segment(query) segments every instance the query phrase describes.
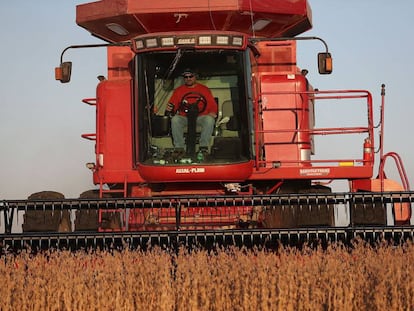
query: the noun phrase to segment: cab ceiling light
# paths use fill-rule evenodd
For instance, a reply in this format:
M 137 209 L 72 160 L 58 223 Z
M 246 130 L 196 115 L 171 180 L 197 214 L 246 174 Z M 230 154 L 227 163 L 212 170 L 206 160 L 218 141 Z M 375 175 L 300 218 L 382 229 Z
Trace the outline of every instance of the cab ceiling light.
M 164 46 L 174 46 L 174 38 L 172 37 L 163 37 L 165 38 L 161 38 L 161 45 Z
M 143 49 L 144 47 L 144 45 L 143 40 L 137 40 L 135 41 L 136 49 Z
M 199 41 L 199 45 L 210 45 L 212 44 L 212 40 L 211 36 L 199 36 L 198 41 Z
M 106 27 L 113 32 L 119 35 L 124 36 L 129 34 L 128 30 L 127 30 L 123 27 L 120 25 L 116 23 L 108 23 L 110 24 L 106 24 Z
M 229 37 L 227 36 L 217 36 L 216 39 L 216 44 L 219 45 L 228 45 L 229 43 Z
M 158 46 L 157 39 L 158 38 L 149 38 L 145 40 L 146 47 L 149 48 L 154 48 Z
M 271 20 L 267 19 L 259 19 L 253 24 L 252 29 L 252 30 L 257 31 L 259 31 L 263 29 L 269 24 L 271 23 Z
M 232 42 L 233 45 L 238 46 L 242 46 L 243 44 L 243 38 L 241 37 L 233 37 Z

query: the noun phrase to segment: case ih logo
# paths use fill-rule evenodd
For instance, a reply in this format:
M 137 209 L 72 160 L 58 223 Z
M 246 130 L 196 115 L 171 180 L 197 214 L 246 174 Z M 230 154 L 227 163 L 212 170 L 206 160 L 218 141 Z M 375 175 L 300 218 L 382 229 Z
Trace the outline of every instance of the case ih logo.
M 186 174 L 201 173 L 205 173 L 205 168 L 203 167 L 192 167 L 190 168 L 177 168 L 176 171 L 177 174 Z
M 311 169 L 300 169 L 300 175 L 305 176 L 325 176 L 329 174 L 330 173 L 330 169 L 328 168 L 313 168 Z

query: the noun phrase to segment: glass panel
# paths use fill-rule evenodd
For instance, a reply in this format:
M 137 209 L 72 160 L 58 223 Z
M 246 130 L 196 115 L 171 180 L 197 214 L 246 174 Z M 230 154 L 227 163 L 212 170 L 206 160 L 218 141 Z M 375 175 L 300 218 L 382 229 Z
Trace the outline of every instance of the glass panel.
M 137 94 L 135 119 L 136 133 L 139 148 L 136 148 L 139 162 L 155 165 L 184 165 L 200 163 L 207 164 L 221 164 L 241 162 L 250 160 L 249 148 L 248 111 L 246 101 L 245 76 L 242 52 L 236 51 L 208 50 L 202 51 L 157 52 L 137 54 L 136 68 L 137 78 L 136 82 Z M 211 92 L 217 107 L 217 113 L 214 119 L 204 118 L 209 108 L 202 110 L 204 106 L 210 107 L 211 101 L 207 95 L 197 88 L 188 88 L 184 95 L 175 101 L 171 99 L 176 89 L 186 83 L 196 83 L 206 86 Z M 171 101 L 176 102 L 171 115 L 166 116 L 167 106 Z M 212 133 L 204 132 L 205 119 L 209 120 Z M 182 124 L 182 130 L 177 130 L 176 124 Z M 182 144 L 178 144 L 180 135 L 184 140 Z M 191 118 L 195 121 L 195 126 L 191 126 Z M 183 74 L 189 67 L 192 72 Z

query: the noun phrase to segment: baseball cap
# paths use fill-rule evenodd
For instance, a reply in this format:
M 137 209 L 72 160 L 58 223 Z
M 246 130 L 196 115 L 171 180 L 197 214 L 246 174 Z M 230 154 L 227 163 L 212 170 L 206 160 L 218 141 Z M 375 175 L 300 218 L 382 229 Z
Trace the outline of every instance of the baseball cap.
M 194 75 L 195 73 L 192 69 L 188 68 L 186 68 L 182 73 L 181 75 L 183 76 L 188 74 L 192 74 Z

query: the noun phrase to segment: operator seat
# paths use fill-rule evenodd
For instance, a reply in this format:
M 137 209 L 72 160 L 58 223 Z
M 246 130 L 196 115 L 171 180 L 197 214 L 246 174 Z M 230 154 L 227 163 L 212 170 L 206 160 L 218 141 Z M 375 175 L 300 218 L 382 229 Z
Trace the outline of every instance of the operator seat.
M 233 104 L 231 100 L 227 100 L 223 102 L 222 107 L 221 105 L 222 118 L 227 117 L 232 118 L 234 115 L 233 108 Z M 225 124 L 222 124 L 222 128 L 224 129 L 228 128 L 226 126 L 227 121 Z
M 239 121 L 238 116 L 234 116 L 234 105 L 232 101 L 231 100 L 227 100 L 225 101 L 224 101 L 221 107 L 221 115 L 222 115 L 221 119 L 228 118 L 228 121 L 221 124 L 220 125 L 220 129 L 222 133 L 222 136 L 236 136 L 239 129 Z

